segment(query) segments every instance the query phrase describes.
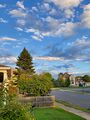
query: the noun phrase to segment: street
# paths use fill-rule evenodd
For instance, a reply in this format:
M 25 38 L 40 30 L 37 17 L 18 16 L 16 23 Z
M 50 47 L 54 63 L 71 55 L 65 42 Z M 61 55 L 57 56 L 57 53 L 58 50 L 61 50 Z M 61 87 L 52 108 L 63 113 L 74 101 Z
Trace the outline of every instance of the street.
M 76 91 L 68 90 L 59 89 L 57 90 L 52 90 L 51 95 L 55 95 L 57 101 L 58 100 L 65 101 L 65 102 L 75 105 L 85 108 L 90 109 L 90 94 L 82 93 L 84 92 L 80 93 L 77 91 L 82 91 L 78 89 L 74 90 Z M 88 90 L 90 90 L 89 88 Z M 85 89 L 84 90 L 85 92 Z

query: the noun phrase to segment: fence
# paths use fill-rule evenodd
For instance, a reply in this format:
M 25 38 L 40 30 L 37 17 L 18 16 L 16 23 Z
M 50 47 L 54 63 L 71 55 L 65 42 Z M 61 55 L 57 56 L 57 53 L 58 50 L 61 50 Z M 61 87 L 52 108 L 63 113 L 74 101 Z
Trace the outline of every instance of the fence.
M 55 96 L 41 96 L 39 97 L 20 97 L 20 102 L 24 104 L 31 103 L 33 107 L 53 107 L 55 103 Z

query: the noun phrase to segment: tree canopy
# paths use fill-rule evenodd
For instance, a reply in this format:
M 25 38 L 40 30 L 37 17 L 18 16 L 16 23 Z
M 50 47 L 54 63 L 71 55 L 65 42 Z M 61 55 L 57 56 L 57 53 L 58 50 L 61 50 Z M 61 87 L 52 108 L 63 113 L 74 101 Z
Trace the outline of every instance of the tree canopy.
M 88 82 L 90 82 L 90 76 L 89 75 L 85 75 L 82 77 L 83 81 Z
M 30 76 L 27 74 L 23 74 L 21 75 L 19 80 L 18 83 L 19 89 L 21 93 L 26 93 L 31 96 L 44 96 L 48 94 L 53 86 L 52 80 L 52 76 L 48 73 L 43 73 L 39 75 L 33 74 L 35 75 Z

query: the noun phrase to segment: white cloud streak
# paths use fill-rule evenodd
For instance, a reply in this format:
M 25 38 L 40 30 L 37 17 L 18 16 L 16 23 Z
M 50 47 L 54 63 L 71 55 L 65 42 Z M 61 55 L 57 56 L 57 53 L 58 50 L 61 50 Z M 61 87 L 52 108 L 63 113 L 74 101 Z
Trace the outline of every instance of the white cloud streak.
M 23 2 L 24 1 L 18 1 L 16 4 L 18 7 L 24 10 L 25 10 L 25 8 Z
M 32 35 L 32 39 L 36 40 L 41 41 L 41 38 L 38 36 Z
M 18 31 L 23 31 L 23 29 L 19 27 L 14 28 Z
M 0 63 L 3 64 L 7 64 L 5 63 L 11 64 L 15 64 L 17 60 L 15 56 L 11 56 L 7 57 L 0 57 Z
M 0 37 L 0 41 L 16 41 L 16 38 L 8 37 Z
M 52 57 L 46 56 L 48 57 L 35 57 L 32 59 L 36 60 L 40 60 L 53 61 L 63 61 L 65 59 L 63 57 L 59 58 L 61 57 Z
M 0 8 L 5 8 L 6 6 L 6 4 L 0 4 Z
M 24 17 L 24 19 L 27 15 L 25 12 L 20 9 L 15 9 L 10 11 L 9 10 L 9 14 L 13 17 L 20 17 L 18 18 Z
M 8 23 L 8 21 L 2 18 L 0 18 L 0 23 Z

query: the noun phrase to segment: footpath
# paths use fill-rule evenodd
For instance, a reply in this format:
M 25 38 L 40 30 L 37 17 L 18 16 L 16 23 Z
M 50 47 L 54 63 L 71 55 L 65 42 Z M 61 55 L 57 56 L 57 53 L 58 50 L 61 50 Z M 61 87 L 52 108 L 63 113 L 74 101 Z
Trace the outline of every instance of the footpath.
M 67 111 L 82 117 L 86 119 L 86 120 L 90 120 L 90 113 L 82 112 L 84 111 L 79 110 L 69 107 L 66 106 L 60 103 L 56 102 L 55 105 L 56 106 L 61 108 Z

